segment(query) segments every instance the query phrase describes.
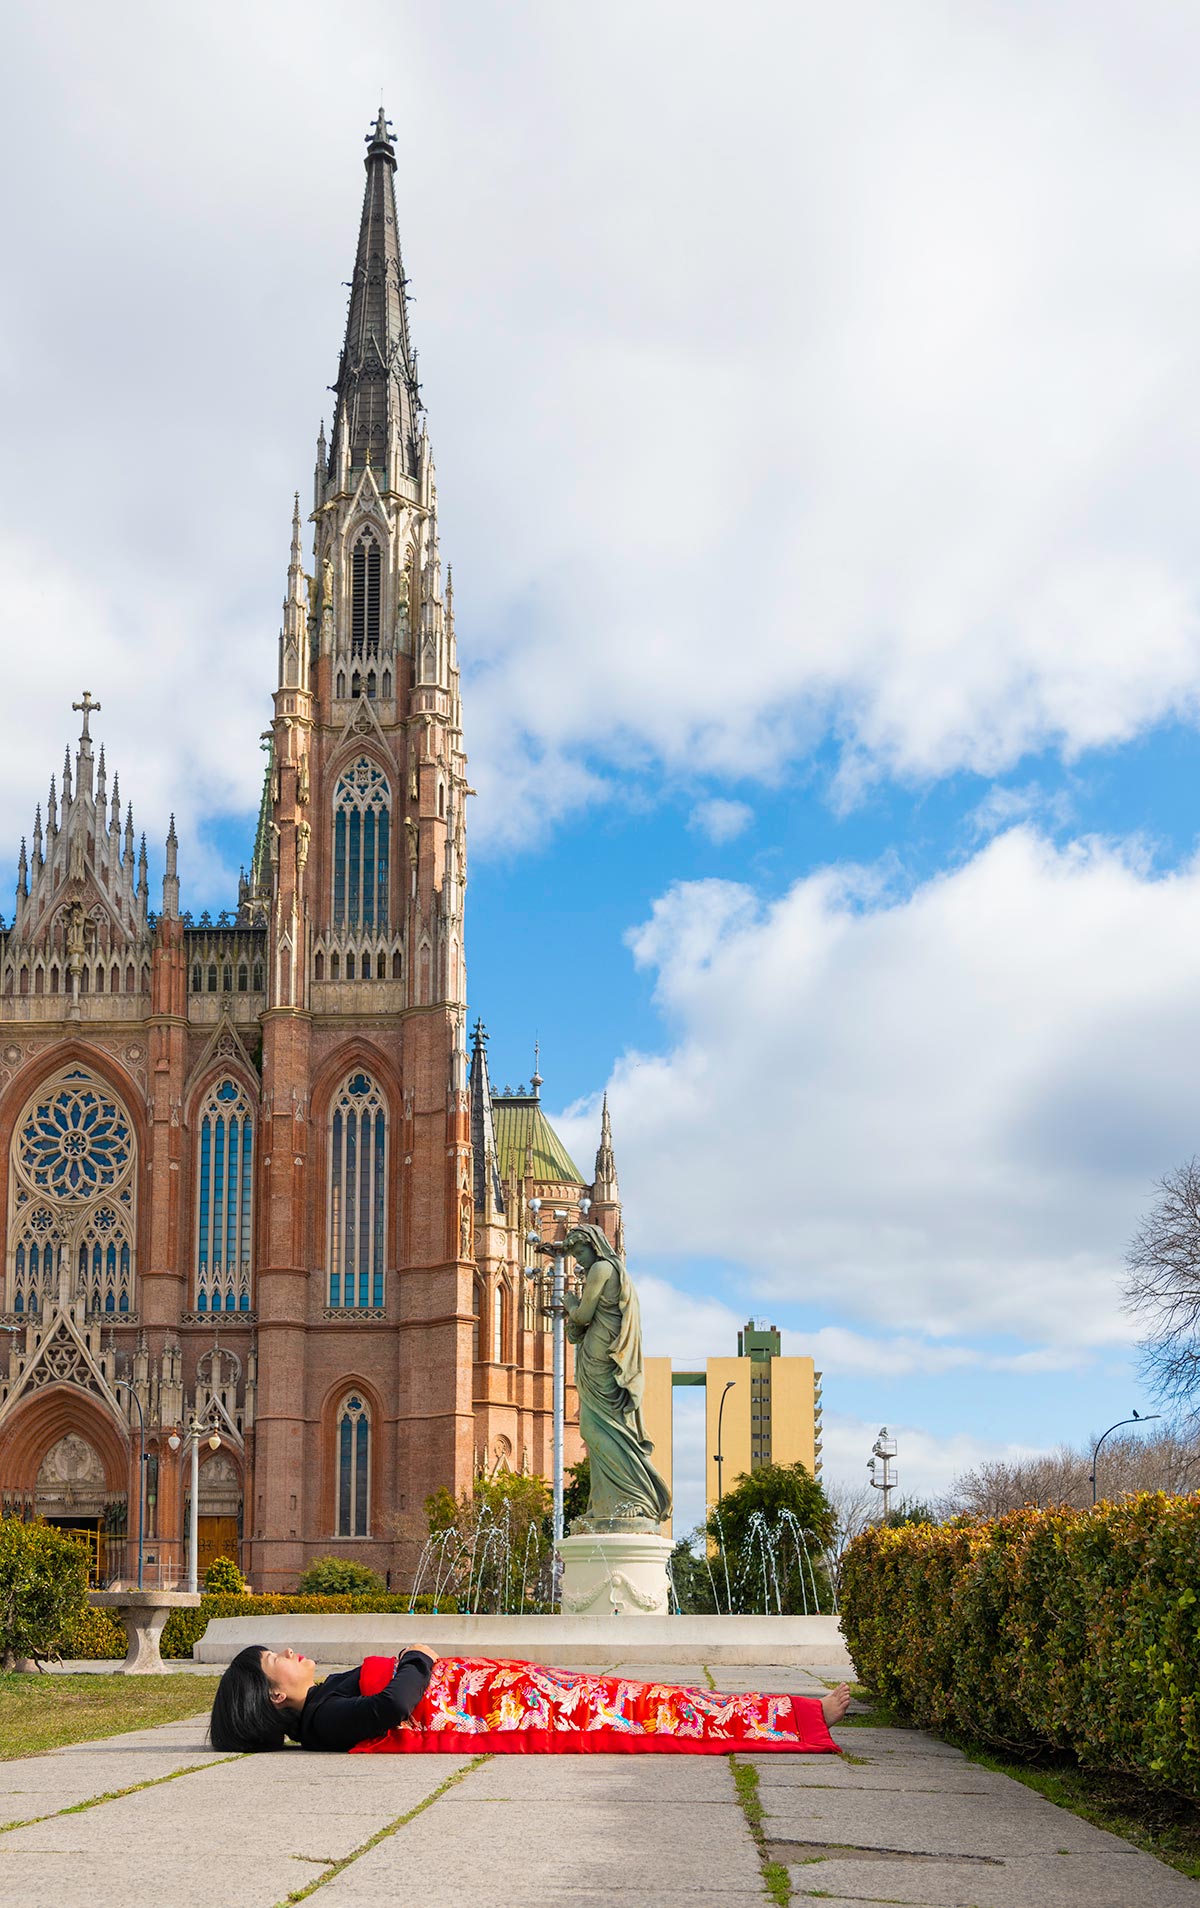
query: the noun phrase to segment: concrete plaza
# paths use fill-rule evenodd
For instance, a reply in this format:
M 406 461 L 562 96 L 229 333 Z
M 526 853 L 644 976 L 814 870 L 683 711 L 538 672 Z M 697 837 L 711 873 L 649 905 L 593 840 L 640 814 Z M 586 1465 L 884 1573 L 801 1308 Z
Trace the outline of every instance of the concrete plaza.
M 766 1901 L 760 1856 L 724 1757 L 336 1757 L 292 1753 L 232 1758 L 208 1751 L 198 1718 L 0 1764 L 0 1908 L 276 1908 L 308 1890 L 320 1908 L 363 1908 L 411 1902 L 422 1908 L 685 1908 L 685 1903 L 740 1908 Z M 786 1865 L 795 1902 L 817 1897 L 830 1904 L 901 1903 L 934 1908 L 1200 1908 L 1197 1884 L 923 1733 L 848 1725 L 834 1732 L 853 1761 L 824 1757 L 746 1757 L 758 1769 L 767 1857 Z M 717 1685 L 824 1694 L 820 1668 L 724 1668 Z M 707 1685 L 703 1666 L 638 1664 L 628 1674 Z

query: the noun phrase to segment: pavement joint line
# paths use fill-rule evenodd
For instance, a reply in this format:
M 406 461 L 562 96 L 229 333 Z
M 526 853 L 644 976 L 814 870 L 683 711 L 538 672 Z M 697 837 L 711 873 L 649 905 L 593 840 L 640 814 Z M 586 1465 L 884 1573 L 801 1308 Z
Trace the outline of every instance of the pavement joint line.
M 793 1898 L 788 1868 L 773 1857 L 764 1830 L 764 1811 L 759 1789 L 759 1771 L 753 1763 L 739 1763 L 736 1755 L 731 1753 L 729 1759 L 737 1800 L 740 1805 L 759 1857 L 764 1888 L 770 1900 L 780 1908 L 786 1908 Z
M 194 1773 L 244 1759 L 240 1753 L 176 1770 L 162 1776 L 148 1778 L 144 1781 L 99 1794 L 63 1808 L 32 1817 L 0 1823 L 0 1834 L 66 1816 L 85 1812 L 101 1805 L 156 1786 L 160 1786 Z
M 342 1873 L 353 1863 L 405 1826 L 430 1807 L 443 1795 L 480 1767 L 495 1759 L 492 1753 L 483 1753 L 474 1758 L 462 1768 L 452 1772 L 427 1796 L 414 1807 L 385 1825 L 346 1856 L 330 1864 L 326 1872 L 304 1888 L 290 1892 L 275 1908 L 292 1908 Z
M 909 1863 L 972 1863 L 1003 1867 L 1008 1865 L 1003 1859 L 974 1853 L 915 1851 L 874 1845 L 868 1846 L 822 1842 L 809 1839 L 795 1840 L 772 1837 L 765 1843 L 776 1859 L 786 1864 L 814 1864 L 833 1859 Z
M 710 1668 L 707 1663 L 702 1663 L 701 1667 L 710 1691 L 716 1691 L 717 1685 Z

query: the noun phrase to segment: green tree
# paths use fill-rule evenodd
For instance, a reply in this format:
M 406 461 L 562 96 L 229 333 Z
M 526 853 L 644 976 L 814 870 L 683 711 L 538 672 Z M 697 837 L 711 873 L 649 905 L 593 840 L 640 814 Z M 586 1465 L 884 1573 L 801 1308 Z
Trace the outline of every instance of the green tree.
M 715 1614 L 718 1609 L 717 1597 L 708 1557 L 705 1553 L 707 1546 L 706 1534 L 701 1527 L 675 1543 L 668 1565 L 674 1601 L 683 1615 Z
M 85 1613 L 89 1562 L 86 1545 L 44 1523 L 28 1523 L 11 1516 L 0 1518 L 0 1667 L 11 1669 L 21 1659 L 45 1660 L 60 1655 L 63 1641 Z
M 737 1611 L 792 1614 L 832 1607 L 832 1599 L 824 1556 L 833 1539 L 837 1518 L 820 1484 L 801 1462 L 788 1465 L 769 1464 L 739 1477 L 707 1519 L 705 1530 L 718 1556 L 710 1559 L 719 1607 Z
M 346 1596 L 382 1593 L 386 1587 L 383 1577 L 365 1565 L 331 1555 L 316 1559 L 301 1575 L 297 1587 L 298 1594 L 320 1596 Z
M 491 1478 L 476 1478 L 471 1494 L 456 1500 L 444 1485 L 424 1501 L 429 1532 L 437 1551 L 436 1576 L 442 1590 L 455 1598 L 461 1611 L 495 1613 L 533 1609 L 548 1602 L 551 1546 L 548 1519 L 551 1506 L 550 1488 L 542 1477 L 500 1472 Z
M 939 1524 L 942 1520 L 936 1508 L 918 1499 L 901 1498 L 889 1511 L 885 1521 L 888 1528 L 898 1528 L 908 1525 Z
M 590 1461 L 586 1454 L 577 1463 L 566 1470 L 564 1481 L 563 1508 L 564 1512 L 564 1530 L 569 1532 L 575 1519 L 585 1514 L 590 1495 Z

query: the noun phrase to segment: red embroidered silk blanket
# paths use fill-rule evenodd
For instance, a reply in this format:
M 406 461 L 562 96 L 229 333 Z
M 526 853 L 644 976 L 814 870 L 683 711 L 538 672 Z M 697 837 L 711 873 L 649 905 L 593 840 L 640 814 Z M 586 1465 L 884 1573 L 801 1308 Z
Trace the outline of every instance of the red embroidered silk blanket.
M 547 1667 L 519 1661 L 442 1658 L 435 1667 L 428 1689 L 410 1719 L 378 1739 L 358 1744 L 351 1753 L 637 1753 L 728 1754 L 732 1752 L 838 1753 L 817 1699 L 770 1693 L 728 1694 Z M 364 1695 L 376 1694 L 392 1680 L 395 1658 L 371 1657 L 363 1663 L 359 1686 Z

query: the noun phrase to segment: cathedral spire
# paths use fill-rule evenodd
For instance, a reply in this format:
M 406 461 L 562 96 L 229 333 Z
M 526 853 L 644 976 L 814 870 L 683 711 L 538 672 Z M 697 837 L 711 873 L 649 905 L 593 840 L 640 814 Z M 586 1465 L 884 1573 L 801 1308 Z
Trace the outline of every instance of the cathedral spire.
M 172 811 L 166 845 L 165 868 L 163 880 L 162 913 L 169 918 L 177 918 L 179 911 L 179 884 L 177 864 L 178 844 L 174 815 Z
M 607 1098 L 607 1092 L 603 1096 L 601 1138 L 595 1161 L 595 1176 L 593 1192 L 593 1203 L 600 1206 L 617 1205 L 620 1199 Z
M 298 493 L 295 493 L 291 532 L 291 543 L 287 585 L 279 643 L 279 687 L 307 689 L 309 656 L 308 613 L 303 565 L 301 517 Z
M 420 403 L 415 358 L 409 340 L 405 276 L 399 245 L 393 177 L 398 162 L 382 106 L 364 161 L 367 175 L 343 349 L 337 379 L 330 476 L 365 468 L 369 461 L 377 471 L 386 468 L 388 487 L 394 475 L 415 480 L 419 474 L 418 440 Z

